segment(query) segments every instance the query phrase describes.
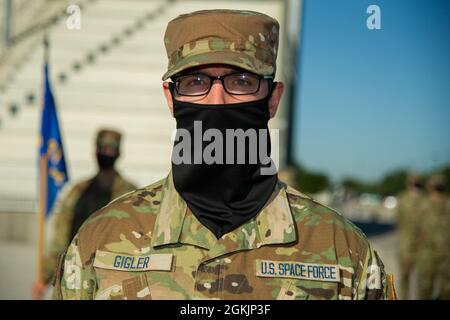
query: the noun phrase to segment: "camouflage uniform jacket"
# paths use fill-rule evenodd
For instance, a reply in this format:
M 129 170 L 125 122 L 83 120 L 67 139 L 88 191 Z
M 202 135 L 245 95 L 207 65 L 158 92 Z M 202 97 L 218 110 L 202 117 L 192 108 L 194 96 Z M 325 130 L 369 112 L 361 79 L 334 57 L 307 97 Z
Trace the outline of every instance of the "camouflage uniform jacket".
M 429 266 L 430 269 L 439 270 L 446 274 L 447 281 L 450 281 L 450 199 L 444 195 L 441 199 L 433 199 L 428 197 L 425 203 L 425 211 L 424 215 L 420 221 L 420 229 L 418 237 L 423 245 L 416 252 L 418 263 L 423 267 Z
M 74 216 L 74 209 L 76 204 L 80 197 L 95 177 L 92 178 L 79 182 L 71 188 L 66 189 L 66 194 L 63 193 L 60 198 L 53 211 L 52 217 L 52 226 L 54 231 L 54 235 L 51 240 L 47 256 L 44 265 L 42 279 L 47 284 L 53 279 L 58 262 L 58 257 L 65 252 L 71 241 L 70 236 L 72 228 L 72 223 Z M 125 180 L 117 173 L 113 183 L 111 197 L 114 199 L 126 193 L 136 189 L 136 186 Z
M 400 242 L 399 249 L 399 253 L 402 259 L 411 263 L 417 253 L 418 247 L 422 244 L 419 235 L 421 223 L 425 213 L 425 196 L 420 193 L 413 193 L 409 191 L 405 191 L 399 195 L 399 203 L 397 211 L 397 216 L 399 235 Z
M 385 274 L 383 264 L 360 230 L 337 213 L 295 190 L 279 182 L 266 206 L 255 218 L 218 239 L 196 219 L 174 187 L 171 173 L 167 178 L 117 199 L 91 216 L 80 229 L 69 247 L 64 260 L 60 260 L 55 291 L 57 298 L 70 299 L 383 299 L 393 295 L 392 278 Z

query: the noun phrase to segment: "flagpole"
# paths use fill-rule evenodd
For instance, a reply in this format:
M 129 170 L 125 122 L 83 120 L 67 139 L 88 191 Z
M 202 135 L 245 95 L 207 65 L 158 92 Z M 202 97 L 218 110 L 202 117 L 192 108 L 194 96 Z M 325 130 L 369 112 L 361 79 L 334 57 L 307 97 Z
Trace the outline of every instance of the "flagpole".
M 46 155 L 40 157 L 40 187 L 39 212 L 38 231 L 37 252 L 37 280 L 39 283 L 43 283 L 43 268 L 44 256 L 45 244 L 44 240 L 45 230 L 45 219 L 47 190 L 46 178 L 47 180 L 47 159 Z
M 43 273 L 45 254 L 45 222 L 47 198 L 47 156 L 46 149 L 44 154 L 40 155 L 39 170 L 40 174 L 39 193 L 38 231 L 37 252 L 37 270 L 36 268 L 37 276 L 37 283 L 43 283 Z M 48 64 L 49 52 L 49 46 L 47 34 L 45 32 L 43 41 L 44 47 L 44 65 Z M 45 91 L 45 78 L 43 83 L 44 93 Z M 41 143 L 45 142 L 41 140 Z

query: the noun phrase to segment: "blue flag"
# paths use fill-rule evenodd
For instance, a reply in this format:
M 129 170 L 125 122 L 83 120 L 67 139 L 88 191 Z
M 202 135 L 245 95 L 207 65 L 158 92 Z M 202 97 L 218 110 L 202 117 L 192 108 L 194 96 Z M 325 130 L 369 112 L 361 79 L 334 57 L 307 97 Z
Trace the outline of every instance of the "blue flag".
M 44 205 L 45 217 L 48 217 L 52 209 L 58 194 L 64 185 L 68 180 L 68 176 L 65 162 L 63 146 L 58 121 L 56 107 L 50 84 L 48 72 L 48 65 L 45 63 L 44 72 L 44 100 L 41 126 L 40 147 L 40 202 Z

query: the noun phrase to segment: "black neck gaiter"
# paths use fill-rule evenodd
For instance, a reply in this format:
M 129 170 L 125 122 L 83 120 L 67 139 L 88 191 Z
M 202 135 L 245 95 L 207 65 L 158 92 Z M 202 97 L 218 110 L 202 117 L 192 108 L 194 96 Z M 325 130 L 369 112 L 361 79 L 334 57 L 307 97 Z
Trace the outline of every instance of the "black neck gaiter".
M 268 99 L 242 103 L 221 105 L 208 105 L 183 102 L 174 100 L 174 113 L 177 123 L 177 134 L 172 155 L 172 169 L 174 186 L 198 220 L 219 238 L 223 235 L 237 228 L 257 215 L 262 209 L 270 197 L 277 182 L 276 166 L 270 158 L 271 143 L 268 128 L 269 114 Z

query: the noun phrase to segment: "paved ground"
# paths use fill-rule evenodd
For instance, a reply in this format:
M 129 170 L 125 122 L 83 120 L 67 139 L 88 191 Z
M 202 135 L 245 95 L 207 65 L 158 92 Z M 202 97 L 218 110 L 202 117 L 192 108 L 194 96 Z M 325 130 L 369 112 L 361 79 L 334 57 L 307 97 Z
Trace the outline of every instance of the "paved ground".
M 10 243 L 2 242 L 0 245 L 0 295 L 0 299 L 31 299 L 31 285 L 35 276 L 36 262 L 35 253 L 36 251 L 33 245 L 26 243 Z

